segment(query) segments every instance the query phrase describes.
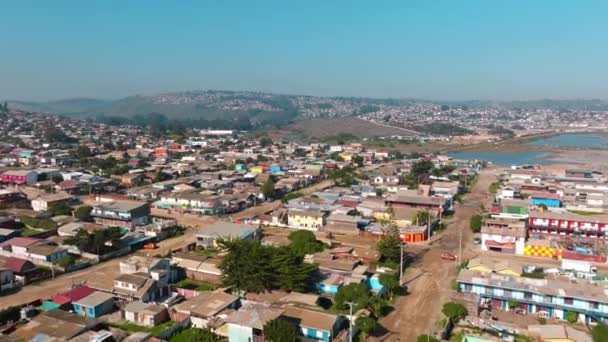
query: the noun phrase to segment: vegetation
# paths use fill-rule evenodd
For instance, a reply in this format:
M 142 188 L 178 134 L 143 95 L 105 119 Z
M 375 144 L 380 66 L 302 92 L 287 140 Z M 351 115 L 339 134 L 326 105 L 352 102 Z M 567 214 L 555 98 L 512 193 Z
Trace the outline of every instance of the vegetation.
M 423 335 L 419 335 L 416 340 L 416 342 L 440 342 L 440 340 L 434 337 L 435 336 Z
M 307 254 L 311 254 L 323 251 L 325 247 L 321 242 L 317 240 L 313 232 L 305 230 L 297 230 L 290 233 L 288 237 L 290 242 L 289 246 L 292 252 L 297 255 L 301 256 L 305 256 Z
M 81 221 L 91 221 L 91 217 L 90 214 L 92 210 L 92 207 L 90 206 L 83 205 L 74 210 L 73 214 L 75 218 Z
M 275 190 L 275 182 L 273 178 L 274 177 L 269 177 L 266 182 L 262 185 L 260 189 L 263 195 L 267 198 L 272 198 L 274 194 Z
M 175 284 L 176 287 L 190 290 L 201 291 L 211 291 L 215 290 L 218 286 L 214 285 L 214 284 L 202 281 L 197 281 L 189 279 L 184 279 Z
M 170 342 L 219 342 L 224 341 L 222 338 L 214 334 L 208 329 L 189 328 L 181 331 L 177 333 L 170 338 Z
M 355 176 L 354 169 L 349 166 L 339 169 L 335 169 L 330 172 L 328 176 L 332 180 L 337 184 L 335 185 L 349 187 L 353 185 L 357 185 L 358 183 Z
M 378 251 L 381 255 L 383 260 L 398 263 L 401 256 L 401 242 L 399 234 L 399 230 L 394 221 L 390 220 L 382 220 L 381 223 L 384 234 L 383 238 L 379 240 L 376 247 Z
M 62 201 L 62 202 L 57 203 L 50 206 L 47 210 L 47 211 L 51 216 L 70 215 L 72 214 L 73 209 L 66 203 Z
M 302 194 L 298 192 L 291 192 L 287 194 L 282 198 L 282 202 L 285 203 L 286 203 L 294 199 L 298 198 L 302 196 Z
M 456 323 L 461 319 L 465 317 L 468 313 L 465 307 L 462 305 L 458 303 L 452 302 L 448 302 L 443 305 L 442 312 L 448 319 L 454 323 Z
M 473 215 L 470 220 L 470 228 L 473 233 L 478 233 L 482 230 L 481 229 L 483 222 L 483 218 L 481 215 L 477 214 L 475 215 Z
M 296 341 L 296 330 L 294 325 L 282 319 L 275 319 L 265 324 L 263 328 L 264 337 L 265 341 L 272 342 L 277 342 Z
M 28 216 L 21 216 L 20 221 L 26 226 L 30 228 L 32 228 L 44 230 L 49 230 L 57 228 L 57 223 L 52 220 L 48 218 L 36 218 Z
M 500 188 L 500 183 L 498 182 L 494 182 L 490 184 L 488 191 L 492 194 L 496 194 L 497 193 L 499 188 Z
M 400 287 L 398 278 L 396 273 L 382 273 L 379 277 L 379 281 L 384 287 L 385 288 L 387 297 L 390 299 L 395 295 Z
M 514 309 L 518 306 L 518 302 L 515 300 L 511 299 L 509 300 L 507 306 L 508 304 L 509 309 Z
M 601 342 L 608 341 L 608 328 L 607 324 L 599 323 L 591 329 L 591 334 L 594 342 Z
M 0 310 L 0 326 L 2 326 L 8 323 L 9 322 L 15 322 L 19 320 L 20 318 L 20 307 L 16 306 L 12 306 L 6 308 L 2 310 Z
M 453 124 L 445 123 L 435 122 L 428 124 L 420 125 L 416 125 L 412 126 L 412 129 L 422 132 L 427 133 L 434 135 L 449 135 L 454 136 L 475 134 L 475 132 L 471 130 Z
M 304 263 L 301 255 L 297 254 L 289 247 L 283 247 L 263 246 L 259 241 L 236 239 L 230 240 L 221 238 L 218 242 L 221 249 L 228 253 L 218 266 L 222 272 L 222 279 L 224 286 L 232 286 L 238 291 L 243 291 L 259 293 L 268 290 L 279 289 L 307 292 L 313 283 L 312 278 L 316 274 L 317 266 L 313 264 Z
M 341 311 L 345 311 L 349 310 L 349 305 L 348 307 L 347 302 L 353 302 L 353 313 L 363 309 L 367 308 L 370 302 L 371 293 L 367 285 L 360 283 L 350 283 L 350 284 L 340 287 L 334 299 L 334 308 Z
M 64 268 L 67 268 L 75 263 L 76 260 L 75 257 L 69 254 L 66 254 L 66 255 L 59 259 L 55 261 L 55 265 L 56 264 Z
M 102 230 L 97 230 L 92 233 L 90 233 L 85 230 L 79 230 L 75 236 L 67 238 L 64 243 L 68 245 L 74 245 L 80 250 L 89 253 L 97 254 L 99 255 L 104 254 L 113 250 L 111 247 L 104 245 L 109 241 L 115 240 L 119 238 L 123 235 L 119 227 L 112 227 Z
M 545 274 L 544 273 L 542 270 L 536 270 L 533 272 L 525 272 L 520 275 L 523 277 L 537 279 L 543 279 L 545 278 Z
M 118 323 L 112 322 L 113 323 L 108 322 L 107 324 L 113 327 L 128 331 L 132 333 L 139 332 L 147 332 L 154 336 L 159 336 L 163 332 L 172 327 L 177 323 L 171 320 L 152 327 L 141 326 L 127 321 L 123 321 Z
M 414 222 L 417 222 L 418 225 L 423 226 L 421 225 L 426 225 L 429 221 L 431 216 L 429 211 L 427 210 L 418 210 L 416 213 L 414 218 L 413 219 Z
M 362 335 L 362 340 L 364 340 L 366 336 L 367 336 L 375 329 L 377 325 L 377 321 L 373 317 L 359 316 L 355 321 L 355 325 L 361 332 L 363 336 Z
M 576 323 L 578 320 L 578 313 L 573 311 L 569 311 L 567 314 L 567 321 L 572 324 Z

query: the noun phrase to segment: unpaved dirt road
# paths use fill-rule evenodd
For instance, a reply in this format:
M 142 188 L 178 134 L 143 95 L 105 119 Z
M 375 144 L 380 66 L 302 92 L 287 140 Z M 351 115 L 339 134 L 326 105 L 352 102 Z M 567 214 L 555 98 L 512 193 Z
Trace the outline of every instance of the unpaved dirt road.
M 415 341 L 418 335 L 433 332 L 435 323 L 442 318 L 441 309 L 442 305 L 448 301 L 452 292 L 449 282 L 456 277 L 457 262 L 441 260 L 441 253 L 448 252 L 458 256 L 460 230 L 462 231 L 463 253 L 463 259 L 471 257 L 472 253 L 467 247 L 471 243 L 472 233 L 469 228 L 470 219 L 479 209 L 481 204 L 489 200 L 488 187 L 495 179 L 495 171 L 487 169 L 481 172 L 477 182 L 468 194 L 464 196 L 462 204 L 457 205 L 453 220 L 445 231 L 433 237 L 431 245 L 412 245 L 407 247 L 407 252 L 416 255 L 415 261 L 407 270 L 404 276 L 404 285 L 408 287 L 409 294 L 399 298 L 395 306 L 395 310 L 380 320 L 380 336 L 369 337 L 370 341 Z

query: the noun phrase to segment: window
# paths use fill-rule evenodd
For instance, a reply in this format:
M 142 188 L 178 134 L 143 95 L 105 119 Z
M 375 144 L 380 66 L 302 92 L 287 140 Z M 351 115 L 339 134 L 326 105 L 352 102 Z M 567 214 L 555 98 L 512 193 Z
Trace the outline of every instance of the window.
M 591 308 L 594 309 L 599 309 L 599 303 L 597 302 L 591 302 L 590 305 Z
M 524 299 L 532 299 L 533 296 L 532 293 L 528 292 L 525 292 L 524 295 Z
M 564 298 L 564 304 L 568 305 L 572 305 L 573 303 L 573 298 Z

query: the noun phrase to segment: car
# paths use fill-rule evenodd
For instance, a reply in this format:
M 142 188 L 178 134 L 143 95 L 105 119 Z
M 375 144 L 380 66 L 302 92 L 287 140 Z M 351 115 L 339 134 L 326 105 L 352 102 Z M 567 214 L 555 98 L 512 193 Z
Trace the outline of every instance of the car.
M 441 256 L 442 259 L 445 260 L 452 260 L 452 261 L 457 259 L 458 258 L 454 255 L 449 253 L 442 253 Z
M 482 241 L 480 237 L 474 237 L 473 239 L 473 243 L 477 245 L 481 244 Z

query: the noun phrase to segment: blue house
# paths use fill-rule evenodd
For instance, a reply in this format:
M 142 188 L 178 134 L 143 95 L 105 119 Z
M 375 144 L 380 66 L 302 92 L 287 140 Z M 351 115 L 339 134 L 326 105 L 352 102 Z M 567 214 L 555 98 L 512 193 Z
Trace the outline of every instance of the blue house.
M 108 313 L 112 312 L 114 308 L 114 298 L 111 294 L 103 292 L 97 291 L 73 303 L 74 312 L 78 315 L 94 318 L 96 318 Z
M 235 171 L 241 171 L 246 172 L 248 169 L 246 164 L 236 164 L 235 167 Z
M 531 197 L 531 204 L 538 206 L 543 205 L 547 207 L 560 207 L 561 205 L 561 201 L 558 195 L 552 194 L 539 194 Z
M 340 332 L 346 324 L 343 324 L 344 320 L 344 317 L 324 312 L 292 306 L 287 306 L 282 316 L 284 318 L 293 323 L 296 327 L 297 334 L 306 338 L 306 340 L 319 341 L 332 341 Z
M 270 168 L 270 172 L 274 173 L 279 172 L 283 171 L 282 170 L 281 166 L 271 166 Z

